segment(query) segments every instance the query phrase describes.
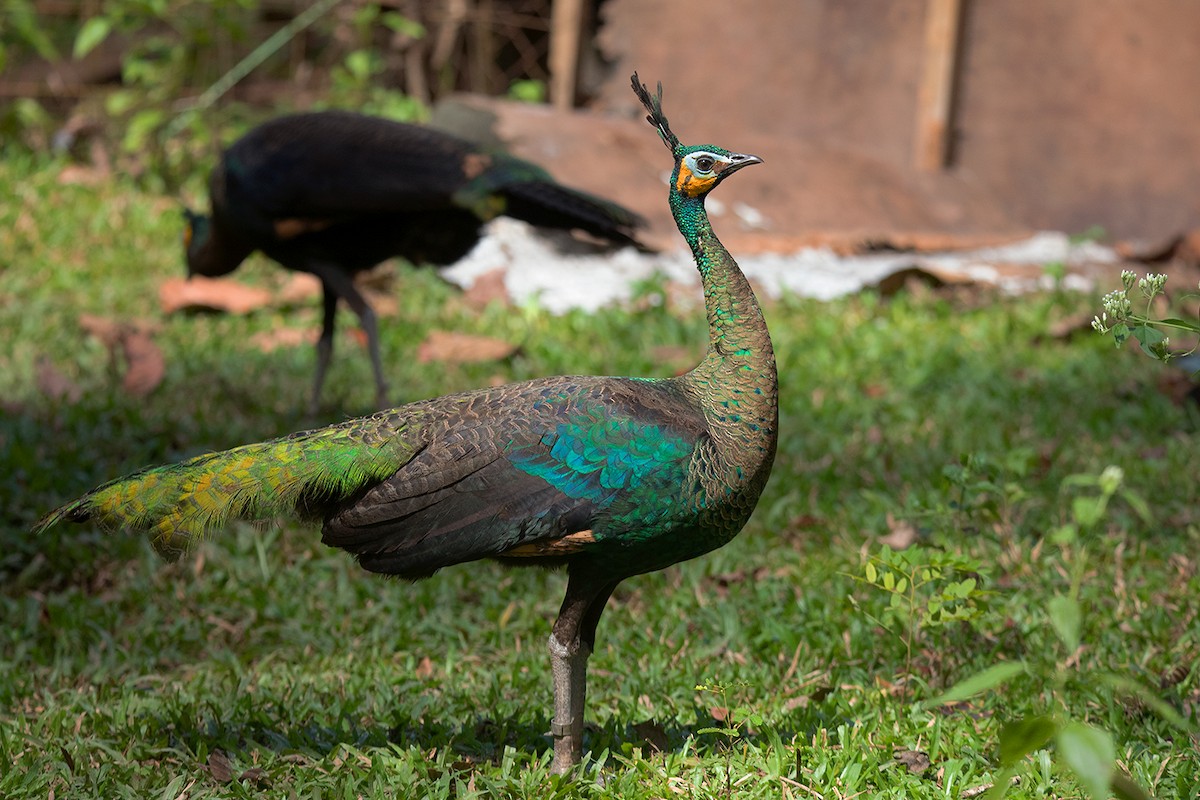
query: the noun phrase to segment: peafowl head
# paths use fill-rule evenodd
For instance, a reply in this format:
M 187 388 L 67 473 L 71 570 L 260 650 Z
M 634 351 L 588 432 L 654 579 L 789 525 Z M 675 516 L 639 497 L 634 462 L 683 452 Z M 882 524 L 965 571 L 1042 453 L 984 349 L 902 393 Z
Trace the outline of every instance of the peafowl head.
M 210 235 L 210 220 L 207 216 L 194 212 L 188 208 L 184 207 L 182 213 L 185 223 L 182 239 L 184 246 L 187 260 L 189 276 L 196 274 L 204 274 L 196 267 Z
M 652 96 L 635 72 L 631 79 L 634 90 L 648 112 L 647 119 L 658 131 L 661 139 L 675 157 L 675 166 L 671 179 L 671 184 L 676 194 L 682 198 L 702 198 L 729 175 L 746 166 L 763 163 L 759 156 L 733 152 L 713 145 L 684 146 L 670 129 L 667 119 L 662 111 L 662 84 L 658 84 L 656 94 Z

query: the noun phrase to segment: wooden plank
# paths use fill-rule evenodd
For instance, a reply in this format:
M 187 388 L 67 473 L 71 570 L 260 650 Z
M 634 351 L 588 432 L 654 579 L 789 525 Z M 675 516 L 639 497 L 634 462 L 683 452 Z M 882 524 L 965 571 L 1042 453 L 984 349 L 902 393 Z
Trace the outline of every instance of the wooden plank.
M 961 0 L 927 0 L 923 66 L 917 102 L 917 125 L 914 153 L 917 168 L 924 171 L 938 171 L 947 166 L 950 149 L 952 107 L 959 46 L 961 10 Z
M 584 0 L 554 0 L 552 7 L 548 64 L 550 72 L 550 101 L 555 108 L 566 110 L 574 108 L 584 11 Z

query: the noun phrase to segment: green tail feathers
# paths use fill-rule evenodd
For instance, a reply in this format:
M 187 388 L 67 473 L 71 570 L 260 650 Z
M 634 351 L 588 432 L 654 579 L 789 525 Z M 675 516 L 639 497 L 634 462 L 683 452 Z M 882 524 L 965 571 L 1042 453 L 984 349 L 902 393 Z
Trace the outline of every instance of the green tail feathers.
M 178 464 L 146 469 L 106 484 L 47 515 L 33 528 L 36 534 L 64 519 L 75 522 L 89 521 L 108 531 L 122 529 L 152 535 L 154 547 L 164 558 L 175 560 L 209 533 L 236 519 L 263 520 L 282 515 L 317 516 L 325 505 L 348 496 L 394 473 L 411 455 L 397 437 L 376 442 L 362 435 L 362 427 L 349 424 L 295 434 L 284 438 L 199 456 Z

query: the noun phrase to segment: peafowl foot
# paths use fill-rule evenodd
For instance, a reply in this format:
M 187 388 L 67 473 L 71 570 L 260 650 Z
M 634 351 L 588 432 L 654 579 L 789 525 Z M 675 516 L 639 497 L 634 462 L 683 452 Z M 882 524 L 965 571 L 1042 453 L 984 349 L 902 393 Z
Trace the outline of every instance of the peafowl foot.
M 550 771 L 555 774 L 566 774 L 578 765 L 582 756 L 582 740 L 586 694 L 586 666 L 591 650 L 577 638 L 563 645 L 553 633 L 549 637 L 548 648 L 551 656 L 555 702 L 550 731 L 554 744 L 554 754 Z

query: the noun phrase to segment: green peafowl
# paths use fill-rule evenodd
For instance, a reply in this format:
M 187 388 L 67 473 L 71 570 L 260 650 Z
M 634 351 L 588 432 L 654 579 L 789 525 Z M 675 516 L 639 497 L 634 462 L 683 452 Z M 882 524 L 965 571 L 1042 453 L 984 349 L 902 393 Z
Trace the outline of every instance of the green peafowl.
M 568 588 L 548 641 L 554 683 L 553 770 L 562 774 L 581 759 L 587 660 L 594 647 L 596 627 L 609 597 L 621 580 L 696 557 L 730 541 L 746 523 L 766 483 L 776 450 L 778 413 L 776 366 L 767 327 L 748 281 L 714 233 L 705 210 L 705 195 L 731 174 L 762 159 L 712 146 L 683 146 L 671 131 L 661 109 L 662 88 L 653 97 L 633 74 L 633 87 L 674 159 L 669 206 L 702 276 L 710 335 L 707 355 L 693 371 L 674 378 L 554 377 L 434 398 L 347 422 L 142 471 L 100 487 L 44 517 L 38 531 L 64 519 L 149 533 L 159 553 L 171 558 L 234 518 L 261 520 L 284 514 L 322 521 L 323 543 L 352 552 L 366 570 L 416 580 L 447 566 L 491 557 L 508 563 L 567 567 Z
M 209 178 L 211 217 L 186 211 L 185 243 L 189 275 L 215 277 L 231 273 L 256 249 L 290 270 L 314 274 L 322 282 L 324 314 L 310 411 L 315 414 L 332 352 L 337 299 L 342 297 L 359 318 L 366 337 L 375 380 L 377 408 L 387 407 L 375 313 L 353 283 L 353 275 L 396 255 L 417 264 L 448 265 L 464 257 L 480 239 L 483 222 L 503 214 L 549 229 L 578 229 L 619 245 L 632 244 L 642 218 L 615 203 L 560 185 L 542 167 L 501 152 L 485 152 L 470 143 L 437 130 L 344 111 L 329 111 L 282 116 L 260 125 L 230 146 Z

